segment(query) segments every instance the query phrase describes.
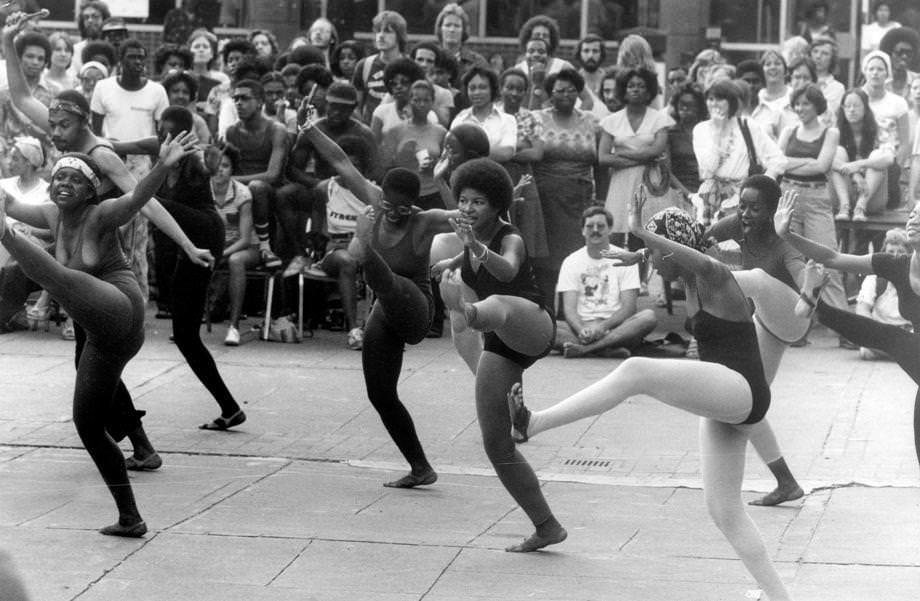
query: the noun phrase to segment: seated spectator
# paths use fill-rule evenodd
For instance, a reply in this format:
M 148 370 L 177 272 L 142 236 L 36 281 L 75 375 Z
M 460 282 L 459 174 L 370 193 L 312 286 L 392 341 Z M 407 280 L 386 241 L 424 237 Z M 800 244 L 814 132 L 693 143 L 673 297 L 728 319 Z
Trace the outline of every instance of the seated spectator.
M 294 108 L 299 107 L 301 99 L 296 86 L 297 77 L 303 67 L 295 63 L 285 65 L 280 71 L 285 85 L 285 97 L 289 107 Z
M 320 117 L 326 116 L 326 98 L 329 87 L 333 82 L 333 76 L 327 68 L 319 64 L 310 64 L 303 67 L 298 74 L 295 82 L 295 86 L 301 99 L 306 98 L 310 99 L 309 103 L 313 105 Z M 299 105 L 293 108 L 298 109 Z
M 257 238 L 254 233 L 252 214 L 252 196 L 248 187 L 244 184 L 233 179 L 233 175 L 238 169 L 240 162 L 240 151 L 233 145 L 227 144 L 221 149 L 217 170 L 211 178 L 211 188 L 216 208 L 224 224 L 225 232 L 225 244 L 219 266 L 224 265 L 229 269 L 229 279 L 230 321 L 224 344 L 228 346 L 238 346 L 240 342 L 239 325 L 246 288 L 246 270 L 257 266 L 261 260 Z
M 197 96 L 198 86 L 198 78 L 188 71 L 179 70 L 168 72 L 160 83 L 166 91 L 170 105 L 177 105 L 188 109 L 192 113 L 195 134 L 202 145 L 208 145 L 211 140 L 211 134 L 206 121 L 195 109 L 194 100 Z
M 656 327 L 657 320 L 652 309 L 637 310 L 637 301 L 640 285 L 639 270 L 636 264 L 624 266 L 604 255 L 615 248 L 609 242 L 614 217 L 601 207 L 593 206 L 582 213 L 582 232 L 586 245 L 568 256 L 562 263 L 556 290 L 561 293 L 565 321 L 557 323 L 556 337 L 553 346 L 567 358 L 575 358 L 593 355 L 614 358 L 627 358 Z
M 273 71 L 263 75 L 260 80 L 265 96 L 263 111 L 266 117 L 273 119 L 284 125 L 288 133 L 293 137 L 297 132 L 297 112 L 295 108 L 290 107 L 285 96 L 285 84 L 284 79 L 280 72 Z
M 883 323 L 900 327 L 912 331 L 911 323 L 902 317 L 899 310 L 898 293 L 893 284 L 880 276 L 873 274 L 865 276 L 857 298 L 856 313 Z M 910 245 L 906 230 L 899 228 L 888 230 L 885 236 L 883 248 L 883 252 L 898 256 L 910 255 Z M 890 359 L 883 350 L 859 347 L 859 357 L 864 360 Z

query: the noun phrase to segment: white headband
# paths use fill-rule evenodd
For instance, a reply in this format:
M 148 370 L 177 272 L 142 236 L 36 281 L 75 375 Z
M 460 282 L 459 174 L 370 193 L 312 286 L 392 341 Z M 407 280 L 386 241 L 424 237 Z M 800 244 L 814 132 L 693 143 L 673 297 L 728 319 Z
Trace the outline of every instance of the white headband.
M 87 163 L 78 157 L 74 156 L 63 156 L 57 160 L 52 169 L 51 176 L 53 177 L 61 168 L 70 168 L 78 171 L 87 178 L 94 189 L 98 190 L 101 185 L 101 180 Z

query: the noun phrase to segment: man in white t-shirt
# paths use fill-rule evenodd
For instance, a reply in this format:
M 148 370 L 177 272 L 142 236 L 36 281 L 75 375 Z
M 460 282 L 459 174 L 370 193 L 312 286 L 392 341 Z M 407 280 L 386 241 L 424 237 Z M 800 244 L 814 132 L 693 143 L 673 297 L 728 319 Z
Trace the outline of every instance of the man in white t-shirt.
M 587 246 L 572 253 L 562 262 L 556 292 L 561 293 L 565 321 L 558 323 L 554 349 L 562 351 L 566 359 L 592 355 L 625 359 L 658 324 L 652 309 L 637 311 L 637 301 L 640 284 L 638 265 L 620 266 L 615 260 L 602 258 L 602 252 L 613 248 L 609 240 L 613 224 L 613 216 L 602 207 L 594 206 L 585 210 L 582 216 L 582 232 Z
M 165 90 L 159 83 L 148 80 L 145 73 L 147 54 L 146 48 L 135 38 L 124 40 L 120 48 L 120 71 L 119 76 L 102 80 L 96 84 L 91 101 L 92 128 L 95 134 L 112 139 L 124 141 L 156 136 L 159 117 L 170 104 Z M 132 270 L 138 279 L 144 299 L 148 297 L 148 268 L 146 255 L 148 235 L 146 218 L 138 214 L 129 224 L 122 227 L 122 239 Z M 151 157 L 144 155 L 128 155 L 125 160 L 129 172 L 138 180 L 142 179 L 152 168 Z

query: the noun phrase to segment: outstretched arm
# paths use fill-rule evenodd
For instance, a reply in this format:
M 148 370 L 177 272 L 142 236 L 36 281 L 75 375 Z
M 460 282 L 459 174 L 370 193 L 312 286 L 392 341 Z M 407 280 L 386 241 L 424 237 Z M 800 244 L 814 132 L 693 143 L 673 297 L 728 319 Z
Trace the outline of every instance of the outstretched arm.
M 774 224 L 777 234 L 788 242 L 808 258 L 831 268 L 853 273 L 873 274 L 871 255 L 863 255 L 859 256 L 842 253 L 790 231 L 790 225 L 793 214 L 798 193 L 793 190 L 787 190 L 780 199 L 774 218 Z
M 20 60 L 14 46 L 14 38 L 24 27 L 28 21 L 23 12 L 16 12 L 7 17 L 6 23 L 2 31 L 2 44 L 3 54 L 6 59 L 6 68 L 10 97 L 14 106 L 28 117 L 30 121 L 45 132 L 50 134 L 50 128 L 48 122 L 48 108 L 34 97 L 29 90 Z
M 343 184 L 361 201 L 376 208 L 379 196 L 379 188 L 372 182 L 365 178 L 351 162 L 339 145 L 316 127 L 315 109 L 311 106 L 301 128 L 300 135 L 304 136 L 312 145 L 315 151 L 327 161 L 340 176 Z

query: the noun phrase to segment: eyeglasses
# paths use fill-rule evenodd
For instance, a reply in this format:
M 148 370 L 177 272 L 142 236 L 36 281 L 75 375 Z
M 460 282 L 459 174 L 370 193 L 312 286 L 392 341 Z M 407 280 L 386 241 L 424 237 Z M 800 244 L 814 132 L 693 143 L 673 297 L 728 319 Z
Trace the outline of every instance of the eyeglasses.
M 413 211 L 411 206 L 407 205 L 400 205 L 396 206 L 387 201 L 381 201 L 380 206 L 385 212 L 394 212 L 401 216 L 406 216 L 411 215 Z
M 915 54 L 915 49 L 910 47 L 904 47 L 900 48 L 894 48 L 892 54 L 904 56 L 911 56 Z

